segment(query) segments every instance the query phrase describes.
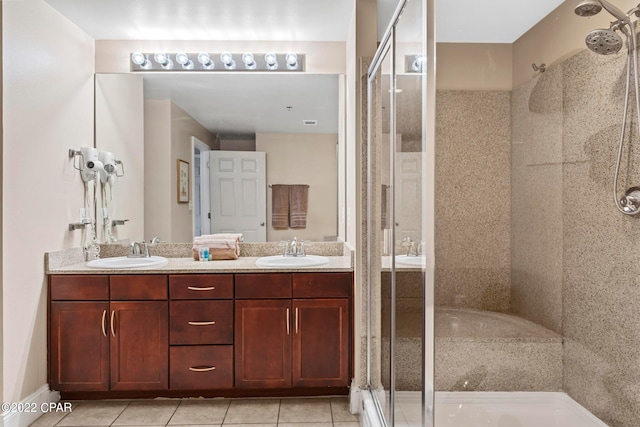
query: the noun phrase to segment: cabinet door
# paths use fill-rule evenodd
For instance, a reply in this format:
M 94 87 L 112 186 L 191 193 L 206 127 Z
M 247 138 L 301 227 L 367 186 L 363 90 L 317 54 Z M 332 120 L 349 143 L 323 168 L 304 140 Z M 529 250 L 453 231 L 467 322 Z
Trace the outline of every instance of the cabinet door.
M 50 355 L 50 386 L 52 390 L 67 391 L 103 391 L 109 389 L 109 340 L 107 334 L 107 317 L 109 306 L 107 302 L 52 302 L 50 308 Z
M 240 388 L 291 388 L 291 300 L 236 300 L 235 305 L 235 387 Z
M 293 303 L 293 387 L 348 386 L 349 376 L 349 360 L 350 356 L 349 339 L 350 320 L 348 299 L 321 299 L 299 300 L 295 299 Z
M 110 302 L 110 334 L 111 390 L 168 390 L 168 303 L 164 301 L 141 301 L 139 302 Z

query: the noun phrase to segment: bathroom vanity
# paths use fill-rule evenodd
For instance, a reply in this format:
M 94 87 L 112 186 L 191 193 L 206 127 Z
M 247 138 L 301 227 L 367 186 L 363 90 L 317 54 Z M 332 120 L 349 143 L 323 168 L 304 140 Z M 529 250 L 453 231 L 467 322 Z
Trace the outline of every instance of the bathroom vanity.
M 192 396 L 225 397 L 347 394 L 352 371 L 353 327 L 352 313 L 353 273 L 342 260 L 312 270 L 256 269 L 254 261 L 206 263 L 178 259 L 157 270 L 104 272 L 70 268 L 51 271 L 49 277 L 49 382 L 51 389 L 60 391 L 63 398 L 177 397 Z

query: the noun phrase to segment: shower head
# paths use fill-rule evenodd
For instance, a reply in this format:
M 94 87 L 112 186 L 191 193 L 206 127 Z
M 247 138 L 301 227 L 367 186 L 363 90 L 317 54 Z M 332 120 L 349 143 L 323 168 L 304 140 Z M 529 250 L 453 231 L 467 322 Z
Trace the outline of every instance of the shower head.
M 602 55 L 609 55 L 617 53 L 622 48 L 623 42 L 622 38 L 611 29 L 596 29 L 587 34 L 585 41 L 588 48 L 595 53 Z
M 579 4 L 575 7 L 574 12 L 578 15 L 584 17 L 588 17 L 593 16 L 599 13 L 602 9 L 602 5 L 596 0 L 585 0 Z

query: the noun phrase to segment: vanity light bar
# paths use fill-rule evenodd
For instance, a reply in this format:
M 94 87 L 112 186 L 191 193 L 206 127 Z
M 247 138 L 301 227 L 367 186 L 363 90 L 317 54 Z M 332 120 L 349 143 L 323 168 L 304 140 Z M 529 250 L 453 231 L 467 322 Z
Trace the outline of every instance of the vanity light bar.
M 172 71 L 191 72 L 195 71 L 220 72 L 228 71 L 297 72 L 305 71 L 305 54 L 291 52 L 281 53 L 270 52 L 262 53 L 245 52 L 241 53 L 225 52 L 216 53 L 200 52 L 196 53 L 178 52 L 174 53 L 156 52 L 151 53 L 135 52 L 130 54 L 131 72 L 142 71 L 148 72 L 153 71 L 161 72 Z
M 424 73 L 426 70 L 427 60 L 425 56 L 421 54 L 414 54 L 410 55 L 404 55 L 405 69 L 405 73 Z

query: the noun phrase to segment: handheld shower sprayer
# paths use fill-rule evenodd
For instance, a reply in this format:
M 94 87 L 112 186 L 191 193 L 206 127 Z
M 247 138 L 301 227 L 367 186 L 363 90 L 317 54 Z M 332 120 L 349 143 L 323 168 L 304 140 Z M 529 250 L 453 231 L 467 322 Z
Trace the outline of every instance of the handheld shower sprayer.
M 640 91 L 636 32 L 630 16 L 640 17 L 640 4 L 625 14 L 622 10 L 605 0 L 585 0 L 578 4 L 574 10 L 577 15 L 585 17 L 593 16 L 604 9 L 616 18 L 609 29 L 599 29 L 591 31 L 586 37 L 585 41 L 588 48 L 597 54 L 608 55 L 617 53 L 623 45 L 622 39 L 615 31 L 620 31 L 626 36 L 628 45 L 626 68 L 626 86 L 624 102 L 622 124 L 616 165 L 613 182 L 613 197 L 616 208 L 625 215 L 635 215 L 640 213 L 640 190 L 636 187 L 629 188 L 622 198 L 618 198 L 618 183 L 626 130 L 630 96 L 630 86 L 632 81 L 634 85 L 636 118 L 638 134 L 640 136 Z

